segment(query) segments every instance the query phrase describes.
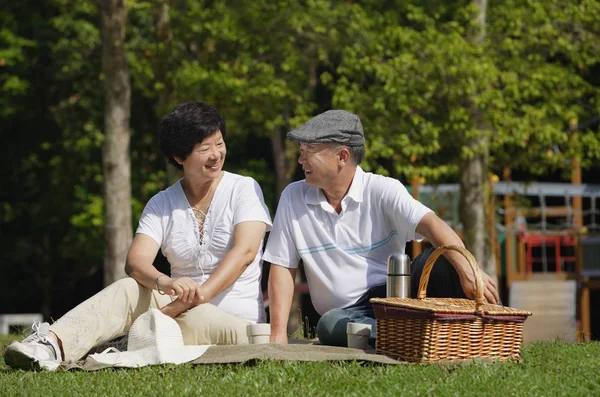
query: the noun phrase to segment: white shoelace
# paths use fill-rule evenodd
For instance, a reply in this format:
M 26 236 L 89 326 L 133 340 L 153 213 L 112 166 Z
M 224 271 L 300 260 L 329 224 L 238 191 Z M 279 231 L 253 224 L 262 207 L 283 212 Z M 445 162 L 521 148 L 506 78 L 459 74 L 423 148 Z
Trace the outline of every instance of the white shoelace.
M 31 327 L 33 331 L 33 333 L 26 338 L 29 341 L 41 341 L 45 343 L 48 343 L 48 337 L 47 339 L 48 331 L 48 330 L 43 328 L 49 328 L 43 326 L 45 325 L 38 321 L 35 321 L 32 325 Z

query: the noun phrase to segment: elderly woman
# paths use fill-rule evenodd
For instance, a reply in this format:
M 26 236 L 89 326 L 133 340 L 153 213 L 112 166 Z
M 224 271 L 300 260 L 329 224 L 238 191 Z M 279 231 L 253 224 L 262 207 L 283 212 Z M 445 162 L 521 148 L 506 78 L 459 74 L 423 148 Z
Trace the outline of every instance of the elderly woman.
M 130 277 L 117 281 L 71 310 L 53 324 L 33 324 L 34 333 L 22 341 L 11 344 L 5 354 L 5 362 L 13 368 L 26 368 L 55 367 L 62 362 L 81 359 L 92 348 L 127 333 L 136 318 L 151 308 L 157 308 L 177 321 L 181 328 L 185 344 L 247 344 L 246 325 L 266 321 L 260 287 L 263 234 L 272 226 L 260 187 L 254 179 L 222 171 L 226 153 L 224 120 L 214 108 L 201 102 L 179 104 L 160 124 L 160 146 L 168 160 L 183 171 L 183 177 L 173 185 L 151 198 L 144 210 L 126 260 L 125 270 Z M 172 267 L 170 276 L 159 272 L 152 264 L 160 248 Z

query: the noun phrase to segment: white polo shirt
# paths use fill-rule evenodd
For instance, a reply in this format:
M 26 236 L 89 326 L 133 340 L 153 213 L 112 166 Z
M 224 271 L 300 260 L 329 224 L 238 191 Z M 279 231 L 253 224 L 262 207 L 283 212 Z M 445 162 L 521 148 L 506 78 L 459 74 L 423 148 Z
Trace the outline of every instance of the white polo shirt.
M 321 189 L 308 185 L 305 180 L 290 184 L 282 193 L 263 259 L 274 264 L 290 268 L 297 268 L 299 261 L 303 261 L 312 302 L 318 313 L 322 315 L 329 310 L 346 307 L 356 302 L 369 288 L 386 283 L 388 257 L 393 253 L 404 252 L 406 242 L 420 238 L 415 230 L 422 217 L 431 210 L 413 198 L 398 180 L 371 173 L 366 173 L 358 166 L 348 193 L 341 203 L 342 211 L 338 214 L 328 202 Z

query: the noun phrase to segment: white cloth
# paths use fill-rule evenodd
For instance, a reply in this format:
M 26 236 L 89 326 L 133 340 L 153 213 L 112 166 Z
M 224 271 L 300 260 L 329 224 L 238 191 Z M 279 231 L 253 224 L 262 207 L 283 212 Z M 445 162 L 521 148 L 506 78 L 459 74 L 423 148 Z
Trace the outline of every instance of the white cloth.
M 181 329 L 175 320 L 163 314 L 158 309 L 154 308 L 138 317 L 131 327 L 128 338 L 128 350 L 123 352 L 110 348 L 101 353 L 92 354 L 87 357 L 83 367 L 87 369 L 98 369 L 106 367 L 142 367 L 147 365 L 164 364 L 168 363 L 179 364 L 192 361 L 204 354 L 210 345 L 184 345 Z
M 282 193 L 263 259 L 274 264 L 295 269 L 302 258 L 312 302 L 318 313 L 322 314 L 333 309 L 346 307 L 357 301 L 369 288 L 386 283 L 388 257 L 393 253 L 404 252 L 406 241 L 420 239 L 415 230 L 422 217 L 431 210 L 413 198 L 398 180 L 371 173 L 366 173 L 358 166 L 351 187 L 341 203 L 342 209 L 339 215 L 328 202 L 323 192 L 314 186 L 309 186 L 304 180 L 290 184 Z
M 269 231 L 272 225 L 268 209 L 264 202 L 262 192 L 257 182 L 251 178 L 226 172 L 217 187 L 205 220 L 203 241 L 200 245 L 197 221 L 181 186 L 181 180 L 152 197 L 143 211 L 136 233 L 142 233 L 154 239 L 161 247 L 162 252 L 171 265 L 171 274 L 173 278 L 188 276 L 201 284 L 207 280 L 232 246 L 234 227 L 240 223 L 250 221 L 265 222 Z M 262 251 L 259 249 L 254 260 L 234 284 L 209 302 L 234 315 L 245 319 L 253 323 L 265 321 L 265 317 L 261 289 Z

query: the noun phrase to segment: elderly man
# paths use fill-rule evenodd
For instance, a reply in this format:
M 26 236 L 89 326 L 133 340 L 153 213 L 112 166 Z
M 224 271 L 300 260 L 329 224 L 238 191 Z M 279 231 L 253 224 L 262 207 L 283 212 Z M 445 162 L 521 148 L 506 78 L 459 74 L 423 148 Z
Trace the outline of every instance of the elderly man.
M 346 323 L 351 322 L 372 324 L 371 345 L 375 339 L 375 318 L 369 298 L 386 296 L 387 258 L 394 253 L 404 252 L 406 242 L 426 237 L 434 247 L 450 244 L 464 246 L 457 234 L 431 210 L 413 198 L 398 180 L 363 171 L 359 165 L 365 153 L 363 128 L 357 115 L 341 110 L 331 110 L 314 117 L 299 128 L 288 133 L 288 138 L 300 143 L 300 156 L 298 160 L 304 171 L 305 179 L 291 184 L 282 193 L 263 259 L 272 263 L 269 280 L 271 342 L 287 343 L 287 326 L 294 288 L 294 275 L 299 262 L 303 261 L 312 303 L 321 317 L 317 325 L 317 333 L 321 344 L 346 346 Z M 457 252 L 447 252 L 437 260 L 432 272 L 427 292 L 431 297 L 473 297 L 475 290 L 475 280 L 466 260 Z M 412 291 L 414 297 L 423 267 L 433 248 L 429 248 L 411 263 Z M 489 303 L 497 303 L 499 299 L 496 284 L 484 273 L 485 297 Z

